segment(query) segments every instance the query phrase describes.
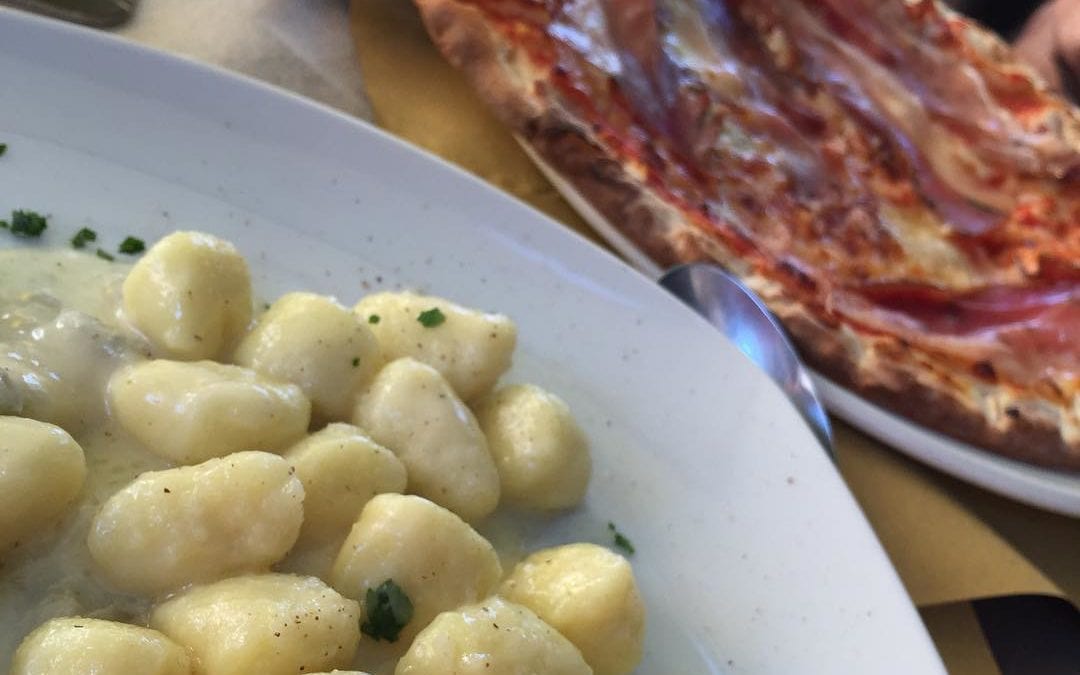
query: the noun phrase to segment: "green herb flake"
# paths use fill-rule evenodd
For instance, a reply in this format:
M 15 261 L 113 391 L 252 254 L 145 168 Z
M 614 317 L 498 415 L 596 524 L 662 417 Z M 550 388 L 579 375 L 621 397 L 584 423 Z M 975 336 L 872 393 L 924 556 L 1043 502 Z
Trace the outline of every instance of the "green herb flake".
M 84 227 L 75 234 L 71 240 L 71 246 L 76 249 L 83 249 L 88 243 L 97 241 L 97 234 L 94 230 Z
M 12 212 L 10 224 L 10 231 L 16 236 L 24 238 L 35 238 L 40 236 L 48 226 L 45 217 L 33 211 L 27 210 L 17 210 Z
M 368 324 L 378 324 L 382 318 L 378 314 L 371 314 L 368 318 Z
M 145 249 L 145 243 L 140 239 L 129 236 L 123 240 L 118 249 L 119 253 L 127 255 L 136 255 L 142 253 Z
M 0 157 L 2 157 L 6 152 L 8 148 L 7 144 L 3 143 L 0 143 Z
M 100 248 L 99 247 L 96 251 L 97 257 L 111 262 L 115 260 L 114 256 L 108 252 Z
M 424 327 L 433 328 L 438 326 L 445 322 L 446 317 L 437 306 L 435 307 L 424 311 L 419 314 L 417 319 Z
M 360 364 L 360 358 L 355 356 L 352 360 L 352 367 L 355 368 L 359 366 Z
M 368 588 L 365 597 L 365 607 L 366 619 L 361 625 L 361 632 L 378 641 L 384 639 L 392 643 L 397 641 L 401 631 L 413 617 L 413 605 L 403 590 L 392 579 L 388 579 L 376 588 Z
M 9 223 L 8 222 L 4 220 L 0 220 L 0 229 L 9 229 L 10 227 Z
M 608 525 L 608 529 L 612 532 L 614 540 L 614 545 L 629 555 L 633 555 L 635 552 L 635 548 L 630 540 L 616 528 L 615 524 L 609 521 Z

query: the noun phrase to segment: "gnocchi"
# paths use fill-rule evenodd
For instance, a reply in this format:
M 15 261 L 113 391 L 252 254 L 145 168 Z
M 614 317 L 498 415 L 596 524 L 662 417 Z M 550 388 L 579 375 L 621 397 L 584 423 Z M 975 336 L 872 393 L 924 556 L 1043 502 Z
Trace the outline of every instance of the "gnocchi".
M 323 543 L 346 534 L 367 502 L 378 494 L 404 492 L 407 478 L 405 467 L 394 454 L 376 443 L 355 427 L 345 424 L 332 424 L 308 437 L 284 453 L 284 457 L 293 467 L 304 488 L 304 520 L 300 537 L 300 542 L 306 545 Z
M 500 314 L 490 314 L 463 307 L 440 297 L 403 292 L 366 295 L 353 309 L 362 319 L 371 321 L 371 327 L 388 359 L 411 357 L 436 369 L 442 374 L 461 398 L 468 401 L 489 391 L 498 379 L 510 366 L 516 342 L 516 325 L 507 317 Z M 430 311 L 431 321 L 420 316 Z
M 443 506 L 469 521 L 476 521 L 490 514 L 498 504 L 500 492 L 499 476 L 485 439 L 472 413 L 456 395 L 444 378 L 434 368 L 407 357 L 392 362 L 383 368 L 357 404 L 353 419 L 355 424 L 369 433 L 376 441 L 392 450 L 403 462 L 408 472 L 408 489 Z
M 151 613 L 150 625 L 191 651 L 197 659 L 200 675 L 287 675 L 346 667 L 351 663 L 359 643 L 359 604 L 340 595 L 317 578 L 275 574 L 237 577 L 190 589 L 158 605 Z
M 348 420 L 356 393 L 371 379 L 382 364 L 381 350 L 366 321 L 328 297 L 307 293 L 289 293 L 275 302 L 240 343 L 234 355 L 236 364 L 248 367 L 268 377 L 297 384 L 311 400 L 314 418 L 319 422 Z
M 215 359 L 224 357 L 248 327 L 252 316 L 252 288 L 247 263 L 232 244 L 208 234 L 197 232 L 176 232 L 159 241 L 135 264 L 122 285 L 123 311 L 130 322 L 148 338 L 160 355 L 183 360 Z
M 453 513 L 423 498 L 412 496 L 386 494 L 375 497 L 367 504 L 343 545 L 329 575 L 330 583 L 346 596 L 363 600 L 367 590 L 375 588 L 387 580 L 392 580 L 406 592 L 413 606 L 413 617 L 400 636 L 405 644 L 439 613 L 485 597 L 494 590 L 503 572 L 497 554 L 489 542 Z
M 644 607 L 630 566 L 626 559 L 604 548 L 591 544 L 581 543 L 562 546 L 536 552 L 517 565 L 501 586 L 500 595 L 527 607 L 574 643 L 597 675 L 622 675 L 633 670 L 642 657 L 644 630 Z
M 275 382 L 245 368 L 207 361 L 193 362 L 153 360 L 119 369 L 110 379 L 108 393 L 111 410 L 122 426 L 152 452 L 179 463 L 191 464 L 245 450 L 283 450 L 304 436 L 310 421 L 310 402 L 296 385 Z
M 78 617 L 53 619 L 45 623 L 24 639 L 16 652 L 9 675 L 129 675 L 133 673 L 144 675 L 191 675 L 193 666 L 186 651 L 158 631 L 117 622 Z
M 24 418 L 0 416 L 0 554 L 15 547 L 48 525 L 66 511 L 82 490 L 87 471 L 83 450 L 75 440 L 63 430 L 53 425 Z
M 14 652 L 12 675 L 139 672 L 154 675 L 468 673 L 625 673 L 640 659 L 644 614 L 629 565 L 620 557 L 588 544 L 556 548 L 528 557 L 504 580 L 500 554 L 472 524 L 485 528 L 513 558 L 522 542 L 508 527 L 524 524 L 512 509 L 485 523 L 503 500 L 509 506 L 548 511 L 573 507 L 583 499 L 591 472 L 588 444 L 565 403 L 537 385 L 496 386 L 512 362 L 517 330 L 510 319 L 415 293 L 375 293 L 349 309 L 326 295 L 285 294 L 252 324 L 251 275 L 235 246 L 209 235 L 182 231 L 160 241 L 130 270 L 77 252 L 22 251 L 42 272 L 17 278 L 36 295 L 13 305 L 0 293 L 0 411 L 28 416 L 52 410 L 65 430 L 29 419 L 0 416 L 0 636 L 0 673 Z M 18 551 L 10 550 L 47 526 L 56 532 Z M 0 250 L 0 269 L 7 270 L 12 254 Z
M 559 398 L 533 385 L 514 385 L 502 389 L 487 397 L 478 404 L 476 415 L 481 428 L 486 437 L 500 477 L 502 496 L 509 502 L 525 507 L 546 510 L 564 509 L 576 505 L 583 499 L 591 474 L 591 462 L 585 436 L 574 420 L 567 405 Z
M 284 556 L 296 541 L 303 518 L 304 488 L 286 460 L 276 455 L 260 452 L 242 452 L 196 465 L 143 474 L 108 500 L 94 518 L 87 541 L 91 555 L 107 579 L 120 590 L 154 596 L 194 582 L 206 582 L 244 571 L 264 569 Z
M 563 636 L 528 609 L 493 596 L 483 602 L 441 614 L 419 634 L 397 666 L 394 675 L 478 675 L 492 673 L 503 675 L 592 675 L 593 671 L 586 663 L 578 649 Z

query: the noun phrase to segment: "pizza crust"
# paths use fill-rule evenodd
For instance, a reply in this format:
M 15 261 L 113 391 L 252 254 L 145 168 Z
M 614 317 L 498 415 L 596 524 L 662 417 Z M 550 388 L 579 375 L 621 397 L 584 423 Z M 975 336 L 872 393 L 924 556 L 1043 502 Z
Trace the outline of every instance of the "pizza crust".
M 429 33 L 446 58 L 457 67 L 464 69 L 473 86 L 504 123 L 513 128 L 522 128 L 543 112 L 543 101 L 526 93 L 532 86 L 532 81 L 519 70 L 515 71 L 510 61 L 515 55 L 515 50 L 490 29 L 483 14 L 475 8 L 453 0 L 417 0 L 417 4 Z
M 828 322 L 780 285 L 757 274 L 745 260 L 717 240 L 688 223 L 684 214 L 654 193 L 622 163 L 613 159 L 594 135 L 535 86 L 544 78 L 502 35 L 492 30 L 480 10 L 456 0 L 415 0 L 433 40 L 450 62 L 463 71 L 490 108 L 617 230 L 662 267 L 693 261 L 715 261 L 741 277 L 784 323 L 808 364 L 834 382 L 883 407 L 941 433 L 1015 459 L 1061 469 L 1080 470 L 1080 412 L 1016 390 L 1006 384 L 987 383 L 970 374 L 955 372 L 895 337 L 859 334 Z
M 866 360 L 874 363 L 873 367 L 859 367 L 852 357 L 853 348 L 837 336 L 837 331 L 829 329 L 800 310 L 792 310 L 783 320 L 808 365 L 835 382 L 885 409 L 952 437 L 1015 459 L 1049 467 L 1073 470 L 1080 469 L 1079 449 L 1066 443 L 1050 404 L 1022 400 L 1000 385 L 986 385 L 971 377 L 951 388 L 925 383 L 926 374 L 915 369 L 905 356 L 909 348 L 893 338 L 876 338 L 874 344 L 861 346 L 860 350 L 870 355 Z M 979 397 L 961 395 L 965 388 L 982 390 Z

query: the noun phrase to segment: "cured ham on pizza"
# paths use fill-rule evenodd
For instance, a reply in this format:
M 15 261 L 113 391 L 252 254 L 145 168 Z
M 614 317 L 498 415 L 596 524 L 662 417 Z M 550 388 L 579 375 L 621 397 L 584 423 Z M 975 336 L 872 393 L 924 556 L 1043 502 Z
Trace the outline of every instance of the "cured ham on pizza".
M 831 379 L 933 429 L 1012 457 L 1050 466 L 1080 470 L 1080 114 L 1015 59 L 1008 47 L 981 28 L 931 0 L 416 0 L 433 39 L 501 118 L 636 247 L 661 266 L 701 260 L 716 261 L 740 276 L 782 320 L 810 364 Z

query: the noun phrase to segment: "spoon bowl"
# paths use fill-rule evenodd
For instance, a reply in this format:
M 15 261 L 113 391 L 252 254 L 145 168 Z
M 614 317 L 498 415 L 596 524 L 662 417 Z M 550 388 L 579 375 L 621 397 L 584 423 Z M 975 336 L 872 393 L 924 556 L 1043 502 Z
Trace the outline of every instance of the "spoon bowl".
M 768 374 L 780 387 L 810 427 L 816 437 L 834 461 L 830 422 L 807 370 L 801 362 L 785 331 L 757 296 L 733 276 L 713 264 L 693 263 L 672 268 L 659 278 L 659 284 L 698 312 L 723 333 L 748 357 Z

